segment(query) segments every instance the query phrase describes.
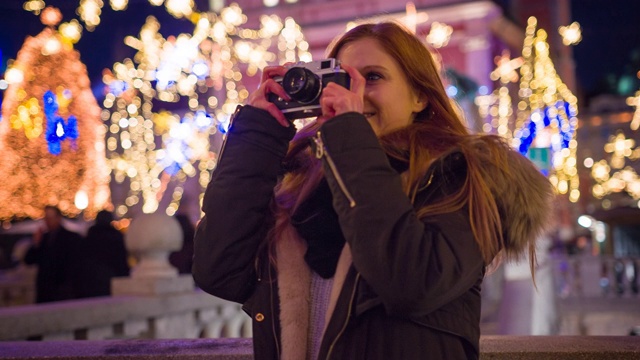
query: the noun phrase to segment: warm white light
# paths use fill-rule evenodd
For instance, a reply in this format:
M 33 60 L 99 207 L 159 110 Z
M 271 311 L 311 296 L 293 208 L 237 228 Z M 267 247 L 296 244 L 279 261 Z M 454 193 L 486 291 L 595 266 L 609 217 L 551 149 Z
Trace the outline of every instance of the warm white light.
M 101 10 L 103 4 L 102 0 L 81 0 L 77 12 L 85 23 L 87 30 L 92 31 L 96 26 L 100 24 L 100 20 Z
M 113 10 L 118 11 L 120 11 L 125 10 L 128 4 L 128 0 L 110 0 L 110 4 Z
M 167 0 L 165 3 L 167 10 L 174 16 L 178 18 L 189 16 L 193 11 L 195 5 L 193 0 Z
M 42 54 L 45 55 L 51 55 L 55 54 L 59 52 L 61 48 L 61 43 L 55 38 L 51 38 L 46 41 L 42 50 Z
M 28 11 L 34 12 L 37 15 L 39 15 L 41 10 L 43 10 L 45 6 L 45 2 L 42 0 L 29 0 L 24 3 L 23 8 Z
M 74 43 L 78 42 L 81 37 L 82 31 L 82 27 L 76 19 L 72 19 L 69 23 L 64 23 L 60 25 L 59 30 L 62 36 Z
M 579 225 L 585 228 L 590 228 L 593 224 L 593 220 L 594 220 L 591 216 L 585 215 L 581 215 L 577 220 Z
M 436 48 L 439 48 L 447 45 L 450 39 L 453 29 L 451 26 L 438 22 L 434 22 L 431 27 L 430 31 L 426 38 L 427 42 Z
M 246 17 L 242 14 L 242 10 L 238 5 L 234 3 L 229 6 L 222 11 L 221 16 L 223 21 L 228 24 L 236 26 L 240 25 L 246 21 Z
M 594 164 L 594 160 L 591 158 L 585 158 L 584 162 L 583 163 L 586 168 L 591 168 Z
M 574 45 L 579 43 L 582 39 L 580 26 L 578 22 L 574 22 L 568 26 L 560 26 L 558 30 L 563 39 L 563 45 Z
M 594 228 L 594 232 L 595 238 L 597 242 L 602 243 L 606 240 L 606 224 L 600 221 L 596 221 L 595 224 Z
M 17 84 L 21 83 L 24 79 L 24 75 L 23 71 L 17 68 L 10 68 L 5 74 L 5 80 L 10 84 Z
M 276 6 L 279 2 L 279 0 L 263 0 L 263 4 L 267 7 L 272 7 Z
M 87 193 L 83 190 L 79 190 L 76 194 L 75 196 L 74 203 L 76 207 L 80 210 L 83 210 L 87 208 L 89 201 Z

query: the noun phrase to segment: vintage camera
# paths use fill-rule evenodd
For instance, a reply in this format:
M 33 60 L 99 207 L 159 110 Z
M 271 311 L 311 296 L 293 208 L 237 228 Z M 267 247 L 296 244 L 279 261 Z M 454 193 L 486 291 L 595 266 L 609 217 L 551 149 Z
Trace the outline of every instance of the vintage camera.
M 321 114 L 321 108 L 319 101 L 322 91 L 329 82 L 334 82 L 348 89 L 350 85 L 350 78 L 347 72 L 339 67 L 339 63 L 336 59 L 331 58 L 305 63 L 297 63 L 288 67 L 288 69 L 284 76 L 274 78 L 275 81 L 281 84 L 287 94 L 291 97 L 291 101 L 287 101 L 274 94 L 269 94 L 268 100 L 276 105 L 282 112 L 287 119 L 291 121 L 297 119 L 317 116 Z

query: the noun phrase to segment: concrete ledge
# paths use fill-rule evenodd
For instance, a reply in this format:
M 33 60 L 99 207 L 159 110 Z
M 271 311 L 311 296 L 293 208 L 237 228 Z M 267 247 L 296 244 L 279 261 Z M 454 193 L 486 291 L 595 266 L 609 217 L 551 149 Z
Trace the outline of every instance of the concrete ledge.
M 634 336 L 483 336 L 480 343 L 481 359 L 520 360 L 589 360 L 610 359 L 623 360 L 640 359 L 640 337 Z
M 48 341 L 0 342 L 0 359 L 26 360 L 41 359 L 97 360 L 131 359 L 152 360 L 212 360 L 253 360 L 252 340 L 236 338 L 218 339 L 186 339 L 164 340 L 116 340 L 94 341 Z
M 35 342 L 0 342 L 0 359 L 26 360 L 41 359 L 99 360 L 127 359 L 158 360 L 202 360 L 206 359 L 227 360 L 252 360 L 252 339 L 231 338 L 221 339 L 150 340 L 65 341 Z M 486 336 L 481 338 L 481 359 L 512 360 L 581 360 L 611 359 L 622 360 L 640 359 L 640 337 L 630 336 Z

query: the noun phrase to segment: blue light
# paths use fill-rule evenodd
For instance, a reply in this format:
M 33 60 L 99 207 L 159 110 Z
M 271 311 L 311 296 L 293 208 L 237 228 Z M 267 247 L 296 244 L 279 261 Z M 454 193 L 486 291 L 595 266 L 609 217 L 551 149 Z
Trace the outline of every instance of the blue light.
M 43 95 L 44 111 L 47 120 L 47 124 L 45 136 L 48 146 L 49 152 L 54 155 L 59 155 L 61 151 L 61 142 L 68 138 L 71 140 L 71 145 L 74 150 L 76 146 L 75 141 L 79 135 L 79 134 L 76 116 L 70 115 L 66 123 L 62 117 L 57 114 L 59 107 L 56 96 L 52 91 L 48 91 Z
M 116 96 L 120 96 L 123 93 L 129 88 L 128 84 L 124 81 L 120 80 L 115 80 L 111 82 L 110 82 L 108 86 L 109 86 L 109 92 Z
M 225 134 L 227 133 L 230 126 L 230 116 L 228 115 L 220 115 L 218 119 L 217 118 L 218 122 L 217 128 L 220 133 Z
M 458 89 L 457 87 L 453 85 L 450 85 L 446 87 L 446 92 L 449 97 L 455 97 L 458 93 Z
M 202 110 L 199 110 L 194 113 L 196 127 L 200 130 L 205 130 L 209 128 L 212 124 L 212 119 L 210 115 L 206 112 Z

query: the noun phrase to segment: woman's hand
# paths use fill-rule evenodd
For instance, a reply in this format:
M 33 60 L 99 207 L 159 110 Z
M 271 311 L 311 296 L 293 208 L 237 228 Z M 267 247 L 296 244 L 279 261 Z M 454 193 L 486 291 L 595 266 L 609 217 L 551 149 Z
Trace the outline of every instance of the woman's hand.
M 281 111 L 276 105 L 268 100 L 269 93 L 272 93 L 288 101 L 291 99 L 281 86 L 272 78 L 279 76 L 284 76 L 287 70 L 284 66 L 268 66 L 263 69 L 261 83 L 258 89 L 249 96 L 247 104 L 267 111 L 284 127 L 289 127 L 290 124 Z
M 316 120 L 322 124 L 327 120 L 344 113 L 351 112 L 357 112 L 362 113 L 364 108 L 363 98 L 364 96 L 364 90 L 366 82 L 363 76 L 354 68 L 345 64 L 340 65 L 349 75 L 351 79 L 350 90 L 344 87 L 335 83 L 330 83 L 324 88 L 320 99 L 320 103 L 322 110 L 322 115 Z

